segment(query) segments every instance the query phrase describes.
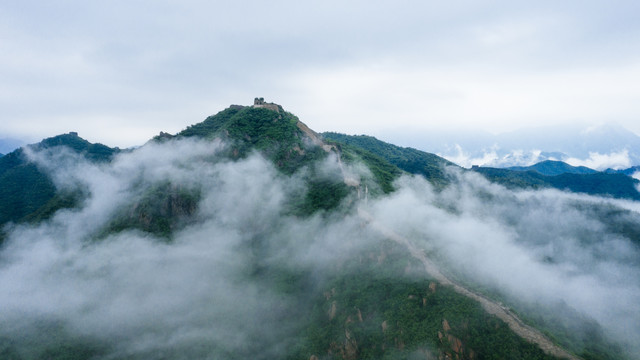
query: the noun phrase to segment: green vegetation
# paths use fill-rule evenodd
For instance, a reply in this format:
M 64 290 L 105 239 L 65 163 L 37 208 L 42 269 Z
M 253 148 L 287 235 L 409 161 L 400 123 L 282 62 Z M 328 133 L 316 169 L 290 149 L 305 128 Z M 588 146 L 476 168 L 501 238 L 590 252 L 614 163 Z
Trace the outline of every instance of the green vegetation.
M 37 222 L 50 216 L 58 209 L 76 206 L 80 193 L 63 193 L 58 191 L 50 178 L 33 163 L 29 161 L 23 149 L 19 149 L 0 158 L 0 226 L 8 222 L 21 222 L 26 221 Z M 120 150 L 110 148 L 100 144 L 93 144 L 79 137 L 74 132 L 46 139 L 37 144 L 30 145 L 31 149 L 38 151 L 63 146 L 73 150 L 91 161 L 108 162 Z
M 632 166 L 632 167 L 625 169 L 615 170 L 610 168 L 605 170 L 604 172 L 607 173 L 613 173 L 624 174 L 630 176 L 631 176 L 637 172 L 640 171 L 640 166 Z
M 298 126 L 299 119 L 291 113 L 263 108 L 232 106 L 198 124 L 191 126 L 176 135 L 180 137 L 221 138 L 230 143 L 229 155 L 233 158 L 243 158 L 253 151 L 258 151 L 274 162 L 278 169 L 287 174 L 291 174 L 301 167 L 312 161 L 323 158 L 327 155 L 320 147 L 310 145 L 303 132 Z
M 307 188 L 302 198 L 302 201 L 294 201 L 292 205 L 292 213 L 301 216 L 307 216 L 319 211 L 327 211 L 336 209 L 342 200 L 350 193 L 349 187 L 343 183 L 345 182 L 328 179 L 324 179 L 316 180 L 312 179 L 307 182 Z
M 473 167 L 472 170 L 481 174 L 490 181 L 496 183 L 500 184 L 510 189 L 517 189 L 521 188 L 538 189 L 549 187 L 549 185 L 545 180 L 545 176 L 539 173 L 531 171 L 523 172 L 499 168 L 481 167 Z
M 200 191 L 195 189 L 187 189 L 165 182 L 146 189 L 140 200 L 130 204 L 120 211 L 108 225 L 98 234 L 98 238 L 125 230 L 135 229 L 150 233 L 161 238 L 170 239 L 174 231 L 184 226 L 189 221 L 189 217 L 195 214 L 200 197 Z
M 333 141 L 358 147 L 376 155 L 394 165 L 400 169 L 412 174 L 421 174 L 439 188 L 449 183 L 443 168 L 449 166 L 456 166 L 456 165 L 436 155 L 424 152 L 411 148 L 405 148 L 390 144 L 379 140 L 374 137 L 363 135 L 354 136 L 330 132 L 322 133 L 324 139 Z
M 292 202 L 292 213 L 305 216 L 318 211 L 326 211 L 336 208 L 349 193 L 349 189 L 343 182 L 340 173 L 331 178 L 320 178 L 316 166 L 318 161 L 326 158 L 327 154 L 321 147 L 311 144 L 311 141 L 298 125 L 299 119 L 294 115 L 282 110 L 276 111 L 271 109 L 236 106 L 232 106 L 215 115 L 208 117 L 205 121 L 189 127 L 175 136 L 183 137 L 221 138 L 230 144 L 226 154 L 233 159 L 243 158 L 253 152 L 258 151 L 267 158 L 271 160 L 282 173 L 290 175 L 303 167 L 308 167 L 309 174 L 304 177 L 307 187 L 307 191 Z
M 237 115 L 240 111 L 246 108 L 242 106 L 232 106 L 214 115 L 207 117 L 205 120 L 199 123 L 188 127 L 184 130 L 177 134 L 177 136 L 191 137 L 194 136 L 209 138 L 216 137 L 219 133 L 223 126 L 229 126 L 228 124 L 233 121 L 232 118 Z
M 401 170 L 384 159 L 364 149 L 352 145 L 336 142 L 329 141 L 329 143 L 337 147 L 339 150 L 343 161 L 348 164 L 354 164 L 358 162 L 364 163 L 372 174 L 375 182 L 366 184 L 372 189 L 372 194 L 376 194 L 376 188 L 379 187 L 383 193 L 389 193 L 393 191 L 393 181 L 403 174 Z
M 88 337 L 80 337 L 71 335 L 69 331 L 60 322 L 50 321 L 41 321 L 36 324 L 34 328 L 24 329 L 24 335 L 30 334 L 30 336 L 15 338 L 9 338 L 0 334 L 0 359 L 7 360 L 81 360 L 96 359 L 105 354 L 108 346 L 92 340 Z
M 293 268 L 270 262 L 278 251 L 286 248 L 286 235 L 275 244 L 268 243 L 266 229 L 258 229 L 239 250 L 248 260 L 244 281 L 263 285 L 294 305 L 291 309 L 274 309 L 298 318 L 295 337 L 285 351 L 287 359 L 309 359 L 315 355 L 322 359 L 405 359 L 417 356 L 439 358 L 488 359 L 554 359 L 512 332 L 504 322 L 486 313 L 478 303 L 429 278 L 422 267 L 402 246 L 373 237 L 365 248 L 357 248 L 353 253 L 326 260 L 326 273 L 318 274 L 314 266 Z M 232 106 L 174 136 L 162 133 L 153 141 L 162 142 L 172 138 L 221 138 L 229 144 L 225 154 L 230 159 L 242 159 L 257 151 L 273 162 L 282 176 L 299 176 L 306 187 L 290 201 L 285 216 L 304 217 L 321 214 L 312 220 L 343 216 L 356 189 L 344 183 L 343 173 L 325 173 L 321 162 L 329 155 L 321 147 L 313 145 L 294 115 L 283 110 Z M 444 167 L 455 165 L 435 155 L 386 143 L 372 137 L 325 133 L 324 138 L 346 165 L 366 164 L 372 177 L 360 180 L 375 196 L 393 192 L 393 182 L 404 172 L 422 175 L 440 189 L 450 182 Z M 84 196 L 81 191 L 67 193 L 57 190 L 49 177 L 28 160 L 22 149 L 0 157 L 0 225 L 10 222 L 39 222 L 61 209 L 77 206 Z M 185 188 L 167 181 L 136 189 L 142 195 L 119 210 L 103 229 L 96 229 L 96 239 L 132 228 L 170 240 L 173 233 L 194 220 L 203 189 Z M 567 316 L 557 318 L 537 308 L 518 305 L 523 318 L 543 330 L 555 341 L 589 360 L 604 360 L 623 358 L 621 350 L 605 339 L 600 328 L 591 320 L 566 308 L 559 309 Z M 534 171 L 519 172 L 500 169 L 476 168 L 490 180 L 514 188 L 557 188 L 586 193 L 638 199 L 637 182 L 623 175 L 593 174 L 566 174 L 546 176 Z M 107 352 L 108 344 L 96 344 L 93 340 L 71 335 L 59 324 L 42 324 L 32 332 L 42 335 L 27 339 L 8 338 L 0 333 L 0 359 L 95 359 Z M 100 144 L 92 144 L 71 133 L 44 140 L 32 147 L 38 151 L 64 145 L 92 161 L 107 162 L 119 151 Z M 640 223 L 633 213 L 615 208 L 593 208 L 612 231 L 640 243 Z M 246 353 L 229 353 L 206 343 L 200 351 L 219 354 L 221 358 L 243 358 L 251 356 L 255 345 L 248 342 Z M 143 354 L 139 358 L 165 358 L 181 356 L 179 348 L 160 354 Z M 577 327 L 586 331 L 577 334 L 571 330 Z M 268 230 L 277 233 L 278 223 Z
M 20 149 L 18 153 L 14 152 L 0 159 L 6 161 L 0 165 L 0 200 L 0 224 L 4 224 L 10 221 L 16 222 L 21 221 L 30 214 L 34 213 L 54 198 L 56 190 L 52 181 L 33 164 L 26 161 Z M 11 162 L 19 163 L 17 165 L 9 164 Z
M 609 174 L 600 172 L 591 174 L 575 174 L 565 173 L 554 176 L 546 176 L 534 171 L 528 171 L 524 172 L 505 169 L 482 167 L 474 167 L 472 170 L 481 174 L 491 181 L 505 186 L 512 189 L 517 188 L 528 188 L 532 189 L 549 188 L 553 188 L 586 194 L 640 200 L 640 194 L 636 187 L 640 182 L 637 180 L 622 174 Z
M 543 175 L 549 176 L 553 176 L 562 174 L 566 173 L 581 174 L 590 174 L 597 173 L 597 171 L 586 167 L 582 166 L 575 167 L 568 164 L 560 161 L 547 160 L 538 163 L 531 166 L 520 166 L 510 167 L 506 169 L 517 171 L 532 171 L 537 172 Z
M 463 296 L 426 278 L 418 262 L 412 260 L 404 249 L 395 244 L 383 241 L 377 251 L 361 254 L 358 264 L 346 264 L 337 269 L 324 286 L 324 292 L 316 295 L 311 304 L 311 315 L 298 344 L 288 359 L 309 359 L 312 355 L 329 359 L 407 359 L 416 354 L 426 354 L 465 358 L 492 359 L 555 359 L 516 335 L 500 320 L 487 314 L 478 303 Z
M 624 198 L 636 200 L 640 200 L 640 194 L 637 190 L 637 186 L 640 182 L 637 180 L 622 174 L 616 174 L 596 173 L 583 175 L 575 174 L 562 174 L 557 176 L 549 177 L 548 182 L 554 187 L 563 190 L 568 190 L 573 192 L 590 194 L 595 195 L 600 195 L 611 196 L 617 198 Z
M 592 218 L 597 219 L 605 226 L 608 233 L 621 236 L 640 246 L 640 215 L 636 212 L 632 211 L 608 204 L 575 204 L 576 208 L 587 214 Z M 601 239 L 583 235 L 582 240 L 588 239 L 593 242 L 601 241 Z
M 107 162 L 111 160 L 113 156 L 120 151 L 118 148 L 111 148 L 99 143 L 91 143 L 79 137 L 77 133 L 71 131 L 71 133 L 60 135 L 45 139 L 39 143 L 32 146 L 35 151 L 61 146 L 64 146 L 83 156 L 91 161 L 100 162 Z
M 628 358 L 621 346 L 605 335 L 604 330 L 597 322 L 590 317 L 573 309 L 562 302 L 552 303 L 534 303 L 523 301 L 515 297 L 505 295 L 497 288 L 478 284 L 456 273 L 456 269 L 440 263 L 441 270 L 446 267 L 447 276 L 468 289 L 481 294 L 497 303 L 509 305 L 509 309 L 525 323 L 541 331 L 546 337 L 566 350 L 587 360 L 616 360 Z

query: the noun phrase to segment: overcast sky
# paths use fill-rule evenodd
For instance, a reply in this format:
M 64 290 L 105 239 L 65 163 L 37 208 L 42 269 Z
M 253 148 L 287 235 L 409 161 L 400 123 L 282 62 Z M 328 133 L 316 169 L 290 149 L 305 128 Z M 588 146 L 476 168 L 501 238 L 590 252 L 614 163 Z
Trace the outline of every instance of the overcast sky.
M 526 126 L 577 122 L 592 124 L 613 121 L 640 135 L 640 1 L 401 1 L 131 1 L 49 1 L 9 0 L 0 2 L 0 137 L 12 136 L 35 140 L 75 130 L 88 140 L 123 147 L 139 145 L 161 131 L 176 132 L 235 103 L 248 105 L 258 96 L 280 104 L 315 130 L 378 135 L 393 127 L 414 134 L 439 128 L 480 129 L 496 133 Z

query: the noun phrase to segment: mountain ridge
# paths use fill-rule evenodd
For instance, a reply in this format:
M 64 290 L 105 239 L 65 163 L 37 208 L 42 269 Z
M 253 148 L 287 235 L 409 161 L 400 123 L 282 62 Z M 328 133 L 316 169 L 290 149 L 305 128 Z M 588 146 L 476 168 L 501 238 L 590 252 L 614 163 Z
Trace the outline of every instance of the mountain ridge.
M 486 177 L 490 181 L 503 185 L 509 188 L 533 189 L 554 188 L 559 190 L 592 195 L 636 200 L 640 200 L 640 193 L 638 189 L 640 181 L 623 174 L 618 173 L 612 174 L 602 172 L 586 173 L 563 173 L 556 175 L 544 175 L 536 171 L 516 171 L 502 168 L 480 167 L 474 167 L 470 170 L 479 173 Z
M 233 105 L 176 134 L 161 133 L 139 148 L 126 152 L 87 142 L 73 132 L 44 140 L 32 150 L 44 152 L 66 146 L 101 176 L 111 176 L 111 181 L 130 181 L 106 189 L 108 197 L 121 197 L 100 229 L 77 228 L 85 234 L 79 254 L 98 263 L 88 275 L 120 273 L 143 290 L 168 278 L 169 289 L 180 287 L 188 279 L 172 276 L 182 268 L 212 262 L 204 256 L 211 247 L 223 254 L 213 271 L 193 273 L 204 280 L 222 271 L 233 272 L 232 283 L 243 285 L 239 297 L 219 298 L 219 291 L 204 294 L 203 304 L 233 302 L 221 319 L 249 318 L 251 322 L 229 322 L 234 333 L 252 325 L 255 315 L 273 326 L 287 323 L 292 329 L 270 329 L 268 337 L 261 327 L 237 348 L 229 342 L 189 343 L 165 351 L 169 358 L 183 351 L 194 358 L 217 355 L 222 358 L 297 358 L 364 359 L 422 357 L 473 359 L 485 356 L 519 359 L 554 359 L 538 347 L 514 334 L 503 321 L 487 313 L 480 304 L 430 276 L 421 257 L 432 256 L 437 266 L 447 265 L 446 254 L 433 247 L 438 233 L 421 233 L 453 219 L 456 231 L 473 224 L 463 217 L 466 201 L 458 201 L 460 181 L 472 186 L 481 186 L 464 170 L 437 155 L 389 144 L 372 137 L 330 133 L 318 134 L 280 106 L 260 100 L 252 106 Z M 38 359 L 54 354 L 86 353 L 85 358 L 155 358 L 163 347 L 129 352 L 111 348 L 127 341 L 123 338 L 100 347 L 76 337 L 72 335 L 60 335 L 60 344 L 46 345 Z M 566 346 L 588 359 L 618 359 L 619 349 L 605 340 L 578 340 L 558 330 L 548 314 L 540 320 Z M 414 242 L 406 247 L 357 214 L 367 205 L 381 225 L 401 213 L 398 230 Z M 435 204 L 413 229 L 406 222 L 420 210 L 411 205 L 381 209 L 387 201 L 420 201 L 433 198 Z M 4 185 L 4 175 L 26 165 L 40 172 L 36 165 L 18 157 L 18 151 L 0 159 L 0 185 Z M 22 359 L 24 340 L 8 337 L 0 328 L 0 352 Z M 75 209 L 62 215 L 69 217 L 88 211 L 93 189 L 79 193 L 67 207 Z M 126 250 L 105 262 L 92 256 L 110 249 L 122 240 Z M 517 188 L 549 184 L 545 177 L 528 172 Z M 502 199 L 496 189 L 479 190 L 481 202 L 513 200 L 508 194 Z M 627 213 L 612 212 L 621 223 L 612 222 L 615 231 L 636 231 L 625 226 Z M 134 282 L 139 270 L 163 275 L 141 283 Z M 167 256 L 175 251 L 188 260 L 188 266 L 170 263 Z M 125 264 L 130 255 L 135 261 L 129 272 L 111 267 L 111 262 Z M 70 277 L 88 267 L 82 262 L 62 274 Z M 205 312 L 200 328 L 218 318 Z M 227 238 L 239 240 L 219 249 L 218 242 Z M 230 284 L 221 287 L 228 292 L 240 291 Z M 12 160 L 18 161 L 3 171 L 1 165 Z M 134 333 L 152 334 L 133 325 Z M 198 304 L 188 301 L 191 311 L 198 311 Z M 562 261 L 561 257 L 549 256 L 547 262 Z M 278 339 L 276 334 L 288 334 L 291 339 Z M 52 207 L 49 216 L 64 207 Z M 253 303 L 254 295 L 267 295 Z M 90 303 L 89 313 L 100 306 Z M 200 247 L 184 248 L 194 241 Z M 33 231 L 46 233 L 46 226 Z M 247 301 L 251 306 L 238 308 Z M 445 168 L 455 168 L 450 175 Z M 162 332 L 162 325 L 152 330 Z M 579 183 L 579 177 L 568 182 Z
M 566 173 L 579 174 L 592 174 L 597 172 L 597 171 L 584 166 L 580 166 L 576 167 L 570 165 L 564 162 L 555 160 L 545 160 L 530 166 L 521 166 L 507 167 L 506 169 L 510 170 L 519 171 L 534 171 L 539 173 L 543 175 L 550 176 L 558 175 Z
M 445 172 L 445 166 L 459 167 L 457 165 L 445 159 L 434 154 L 430 154 L 416 149 L 400 147 L 377 139 L 375 137 L 364 135 L 348 135 L 331 132 L 326 132 L 322 134 L 323 138 L 363 148 L 384 159 L 406 172 L 413 174 L 420 174 L 433 183 L 439 186 L 445 186 L 448 182 Z
M 40 142 L 16 150 L 0 158 L 0 200 L 0 226 L 10 221 L 37 221 L 49 216 L 61 208 L 73 206 L 74 200 L 74 195 L 57 192 L 51 178 L 28 159 L 26 152 L 50 150 L 60 146 L 75 152 L 91 161 L 107 162 L 120 150 L 116 148 L 110 148 L 101 144 L 93 144 L 79 137 L 76 132 L 68 133 L 44 139 Z
M 640 136 L 620 126 L 613 124 L 602 124 L 597 126 L 565 125 L 525 128 L 497 134 L 478 131 L 418 131 L 399 133 L 389 132 L 383 137 L 394 143 L 401 144 L 437 154 L 468 168 L 474 165 L 493 167 L 528 166 L 544 160 L 554 160 L 568 162 L 575 165 L 580 164 L 598 170 L 604 170 L 608 167 L 623 168 L 640 164 Z

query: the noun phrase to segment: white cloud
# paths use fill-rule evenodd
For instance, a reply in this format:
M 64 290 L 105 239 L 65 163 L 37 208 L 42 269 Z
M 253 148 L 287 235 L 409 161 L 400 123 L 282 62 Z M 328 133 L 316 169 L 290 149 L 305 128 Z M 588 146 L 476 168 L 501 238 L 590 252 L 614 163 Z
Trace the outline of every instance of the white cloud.
M 442 157 L 458 165 L 466 168 L 470 168 L 475 165 L 489 167 L 493 167 L 528 166 L 535 164 L 546 159 L 541 157 L 541 150 L 535 150 L 528 151 L 520 150 L 513 150 L 508 153 L 501 151 L 496 143 L 492 148 L 479 152 L 469 153 L 465 151 L 460 145 L 456 144 L 455 148 L 455 152 L 450 151 L 446 153 L 438 153 L 437 155 Z M 548 158 L 551 160 L 556 160 L 558 159 Z
M 221 143 L 183 140 L 145 146 L 130 153 L 120 154 L 111 164 L 93 165 L 68 152 L 45 151 L 30 156 L 49 171 L 59 187 L 83 187 L 90 195 L 79 209 L 59 211 L 53 218 L 38 225 L 14 226 L 0 254 L 0 319 L 30 335 L 34 322 L 59 321 L 72 336 L 79 334 L 115 344 L 113 356 L 143 356 L 159 351 L 183 351 L 195 357 L 223 356 L 225 350 L 248 357 L 278 358 L 298 333 L 304 305 L 251 276 L 258 267 L 273 265 L 299 273 L 312 272 L 316 284 L 339 263 L 347 263 L 363 249 L 376 245 L 383 236 L 347 207 L 337 214 L 300 218 L 288 215 L 287 202 L 302 189 L 305 170 L 291 177 L 279 174 L 269 162 L 256 155 L 235 163 L 219 157 Z M 633 343 L 640 319 L 636 304 L 640 301 L 638 249 L 606 222 L 624 220 L 639 221 L 638 204 L 547 190 L 513 192 L 488 182 L 475 173 L 452 172 L 456 182 L 437 192 L 421 177 L 402 177 L 397 181 L 398 191 L 367 202 L 375 219 L 422 247 L 446 269 L 525 302 L 551 304 L 560 301 L 598 321 L 615 339 Z M 97 234 L 121 211 L 139 203 L 153 186 L 167 181 L 202 193 L 198 208 L 191 220 L 176 230 L 170 243 L 138 231 L 126 231 L 96 239 Z M 316 169 L 329 179 L 343 173 L 335 159 L 329 158 Z M 597 210 L 612 207 L 629 208 L 629 214 L 602 216 Z M 365 179 L 370 174 L 356 166 L 344 171 L 355 178 Z M 11 328 L 2 328 L 0 335 L 12 337 Z
M 486 152 L 480 157 L 473 157 L 469 154 L 465 153 L 461 146 L 456 144 L 455 148 L 456 148 L 457 153 L 453 154 L 437 154 L 458 165 L 466 168 L 470 168 L 475 165 L 482 166 L 489 166 L 495 163 L 498 158 L 498 155 L 495 150 Z
M 564 161 L 573 166 L 583 166 L 597 170 L 605 170 L 609 168 L 614 169 L 625 169 L 631 167 L 632 163 L 630 159 L 628 150 L 623 150 L 623 151 L 607 154 L 601 154 L 597 152 L 590 152 L 588 159 L 569 158 Z
M 594 318 L 618 339 L 626 339 L 629 344 L 634 344 L 634 334 L 638 334 L 640 313 L 631 305 L 640 300 L 640 284 L 635 280 L 640 273 L 636 263 L 639 253 L 637 247 L 619 234 L 610 232 L 606 221 L 617 221 L 615 217 L 605 218 L 594 209 L 602 205 L 605 209 L 610 200 L 559 192 L 554 190 L 510 192 L 499 186 L 489 184 L 475 173 L 460 174 L 459 182 L 434 197 L 424 195 L 419 179 L 403 179 L 400 190 L 374 205 L 372 211 L 377 220 L 425 248 L 448 271 L 459 273 L 525 301 L 552 304 L 559 301 Z M 635 210 L 631 215 L 636 222 L 640 217 Z

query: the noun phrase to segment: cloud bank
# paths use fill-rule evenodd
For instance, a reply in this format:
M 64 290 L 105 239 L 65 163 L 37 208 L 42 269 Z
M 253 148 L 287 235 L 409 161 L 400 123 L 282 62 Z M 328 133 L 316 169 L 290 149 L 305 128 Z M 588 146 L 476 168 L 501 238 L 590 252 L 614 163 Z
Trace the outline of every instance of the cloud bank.
M 374 205 L 376 217 L 407 237 L 417 240 L 423 248 L 442 257 L 442 263 L 452 271 L 489 286 L 494 287 L 515 298 L 532 303 L 541 302 L 546 303 L 561 302 L 595 319 L 618 339 L 624 339 L 637 348 L 636 335 L 640 333 L 640 313 L 633 304 L 640 301 L 639 265 L 640 251 L 637 243 L 611 229 L 620 221 L 639 222 L 640 215 L 637 211 L 621 214 L 607 212 L 614 204 L 605 199 L 565 193 L 554 190 L 512 192 L 487 182 L 476 174 L 459 174 L 459 181 L 440 194 L 425 194 L 423 179 L 404 179 L 400 191 Z
M 588 158 L 582 158 L 574 156 L 570 156 L 560 153 L 546 153 L 540 150 L 529 150 L 525 151 L 520 149 L 507 151 L 500 149 L 496 144 L 494 147 L 478 152 L 469 152 L 464 150 L 461 146 L 456 144 L 454 151 L 443 153 L 436 154 L 456 164 L 466 168 L 470 168 L 474 165 L 501 168 L 515 166 L 530 166 L 545 160 L 563 161 L 570 165 L 577 167 L 582 166 L 599 171 L 603 171 L 607 169 L 613 169 L 617 170 L 631 168 L 633 164 L 628 150 L 616 151 L 609 153 L 589 152 Z
M 589 158 L 585 159 L 570 158 L 566 159 L 566 162 L 573 166 L 584 166 L 593 169 L 602 171 L 610 168 L 616 170 L 629 168 L 633 165 L 629 156 L 629 150 L 624 150 L 619 152 L 615 152 L 608 154 L 603 154 L 596 152 L 589 152 Z
M 58 211 L 52 219 L 37 225 L 16 225 L 9 228 L 9 237 L 0 252 L 0 321 L 11 326 L 0 328 L 0 335 L 19 344 L 29 344 L 29 336 L 42 337 L 41 324 L 57 324 L 69 337 L 106 344 L 103 358 L 186 358 L 249 357 L 264 359 L 280 357 L 297 337 L 304 314 L 299 300 L 277 291 L 255 276 L 263 266 L 277 266 L 292 272 L 311 272 L 321 287 L 323 274 L 381 238 L 348 206 L 336 216 L 329 214 L 300 218 L 290 214 L 288 200 L 304 189 L 303 173 L 285 177 L 258 154 L 235 162 L 221 157 L 222 143 L 181 140 L 147 145 L 132 152 L 120 154 L 109 164 L 92 164 L 67 151 L 53 151 L 31 154 L 32 159 L 51 174 L 59 188 L 82 188 L 88 195 L 79 209 Z M 620 208 L 615 201 L 554 191 L 511 191 L 489 183 L 476 174 L 452 173 L 458 179 L 447 189 L 436 193 L 424 178 L 404 176 L 397 181 L 397 192 L 368 201 L 368 210 L 379 222 L 410 239 L 439 261 L 442 267 L 524 303 L 561 303 L 596 320 L 611 337 L 638 350 L 640 286 L 639 246 L 612 226 L 621 222 L 640 223 L 637 203 L 625 202 L 628 212 L 601 211 Z M 193 220 L 178 229 L 170 242 L 132 229 L 102 237 L 100 230 L 105 228 L 121 208 L 139 202 L 153 186 L 167 181 L 201 193 Z M 334 159 L 321 164 L 326 177 L 343 173 Z M 348 171 L 355 176 L 369 176 L 356 166 Z M 346 202 L 357 201 L 352 193 Z

